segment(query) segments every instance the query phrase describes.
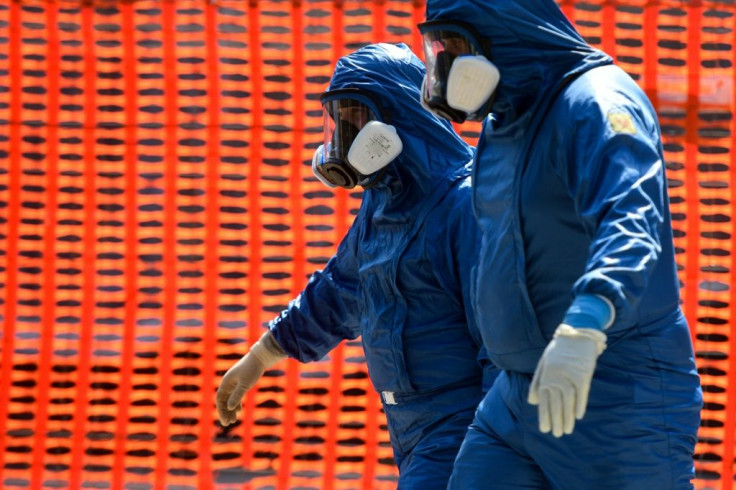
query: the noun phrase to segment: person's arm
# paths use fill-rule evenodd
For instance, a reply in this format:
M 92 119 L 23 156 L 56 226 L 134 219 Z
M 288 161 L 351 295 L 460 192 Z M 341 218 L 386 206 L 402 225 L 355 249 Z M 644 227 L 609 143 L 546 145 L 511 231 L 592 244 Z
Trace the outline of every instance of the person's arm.
M 668 204 L 663 160 L 656 124 L 647 113 L 629 103 L 610 109 L 603 116 L 580 126 L 581 132 L 575 137 L 574 157 L 565 168 L 570 193 L 576 203 L 581 221 L 592 237 L 589 256 L 586 262 L 585 271 L 574 284 L 572 292 L 574 298 L 565 320 L 575 328 L 582 322 L 593 329 L 624 328 L 633 324 L 633 315 L 646 288 L 661 251 L 660 238 Z M 609 302 L 614 311 L 610 318 L 599 300 Z
M 589 232 L 592 239 L 584 274 L 573 285 L 573 299 L 552 340 L 543 353 L 533 376 L 528 398 L 531 404 L 538 405 L 540 432 L 551 432 L 557 437 L 572 433 L 576 419 L 582 419 L 586 410 L 591 382 L 598 358 L 606 347 L 608 328 L 627 328 L 634 324 L 634 312 L 646 288 L 661 251 L 660 235 L 666 214 L 667 201 L 663 161 L 656 122 L 646 103 L 640 108 L 621 95 L 619 105 L 612 104 L 603 110 L 595 103 L 576 112 L 593 117 L 578 119 L 570 144 L 558 159 L 560 174 L 567 185 L 582 224 Z
M 300 361 L 305 362 L 321 358 L 342 340 L 356 338 L 360 333 L 357 279 L 357 266 L 354 233 L 349 232 L 323 271 L 315 272 L 304 291 L 275 319 L 270 323 L 269 328 L 242 358 L 226 372 L 217 391 L 216 403 L 221 425 L 226 426 L 235 422 L 241 409 L 241 402 L 246 392 L 254 386 L 266 370 L 287 357 L 292 357 Z
M 362 309 L 358 295 L 357 235 L 352 227 L 339 246 L 337 252 L 330 260 L 324 269 L 313 274 L 304 290 L 269 324 L 269 329 L 278 343 L 288 356 L 303 362 L 319 360 L 343 340 L 357 338 L 360 334 L 360 313 Z

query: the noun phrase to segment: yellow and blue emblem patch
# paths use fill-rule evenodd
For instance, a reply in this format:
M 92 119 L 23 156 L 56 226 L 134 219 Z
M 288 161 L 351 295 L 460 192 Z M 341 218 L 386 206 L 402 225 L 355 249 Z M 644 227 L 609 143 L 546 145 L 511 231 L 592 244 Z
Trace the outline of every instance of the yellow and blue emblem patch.
M 637 131 L 631 116 L 629 113 L 623 112 L 617 112 L 611 111 L 606 115 L 612 130 L 616 133 L 626 133 L 634 135 Z

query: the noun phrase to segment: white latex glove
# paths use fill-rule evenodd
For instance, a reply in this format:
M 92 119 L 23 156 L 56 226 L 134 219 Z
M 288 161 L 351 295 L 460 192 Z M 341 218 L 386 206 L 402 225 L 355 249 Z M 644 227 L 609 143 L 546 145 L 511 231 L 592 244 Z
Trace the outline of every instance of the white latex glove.
M 527 401 L 533 405 L 538 405 L 539 428 L 542 433 L 552 432 L 555 437 L 573 433 L 575 419 L 582 419 L 586 410 L 591 381 L 598 357 L 606 347 L 606 335 L 601 331 L 589 328 L 575 328 L 562 323 L 555 332 L 553 339 L 548 345 L 542 355 L 533 377 Z
M 266 370 L 287 357 L 287 356 L 275 340 L 268 330 L 251 348 L 251 350 L 232 366 L 224 375 L 216 395 L 216 404 L 220 421 L 224 427 L 235 422 L 242 407 L 241 402 L 246 392 L 253 387 Z

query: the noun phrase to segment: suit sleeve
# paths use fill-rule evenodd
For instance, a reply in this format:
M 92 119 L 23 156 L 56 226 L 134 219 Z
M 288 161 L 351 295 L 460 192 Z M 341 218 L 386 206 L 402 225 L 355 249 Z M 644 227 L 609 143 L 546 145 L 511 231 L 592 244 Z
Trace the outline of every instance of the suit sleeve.
M 573 295 L 590 294 L 600 295 L 611 301 L 615 309 L 615 326 L 629 325 L 636 321 L 633 316 L 661 253 L 661 241 L 666 224 L 668 203 L 663 159 L 657 123 L 647 105 L 639 107 L 625 100 L 602 109 L 597 103 L 581 112 L 590 116 L 578 119 L 571 149 L 572 158 L 565 158 L 563 173 L 583 224 L 592 239 L 584 273 L 573 285 Z
M 356 338 L 360 333 L 360 304 L 358 288 L 357 243 L 354 230 L 352 227 L 339 246 L 335 255 L 329 260 L 324 269 L 313 274 L 304 290 L 275 319 L 270 322 L 269 327 L 276 340 L 288 356 L 303 362 L 318 360 L 323 357 L 343 340 Z

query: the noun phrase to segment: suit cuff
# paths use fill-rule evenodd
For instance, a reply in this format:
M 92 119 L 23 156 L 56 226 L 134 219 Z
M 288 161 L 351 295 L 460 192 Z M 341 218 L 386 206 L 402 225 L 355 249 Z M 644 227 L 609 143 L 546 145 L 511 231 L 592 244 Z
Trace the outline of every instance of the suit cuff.
M 594 294 L 581 294 L 576 297 L 571 305 L 568 309 L 562 322 L 576 328 L 593 328 L 599 330 L 604 330 L 611 326 L 615 319 L 615 309 L 612 302 L 603 296 Z

